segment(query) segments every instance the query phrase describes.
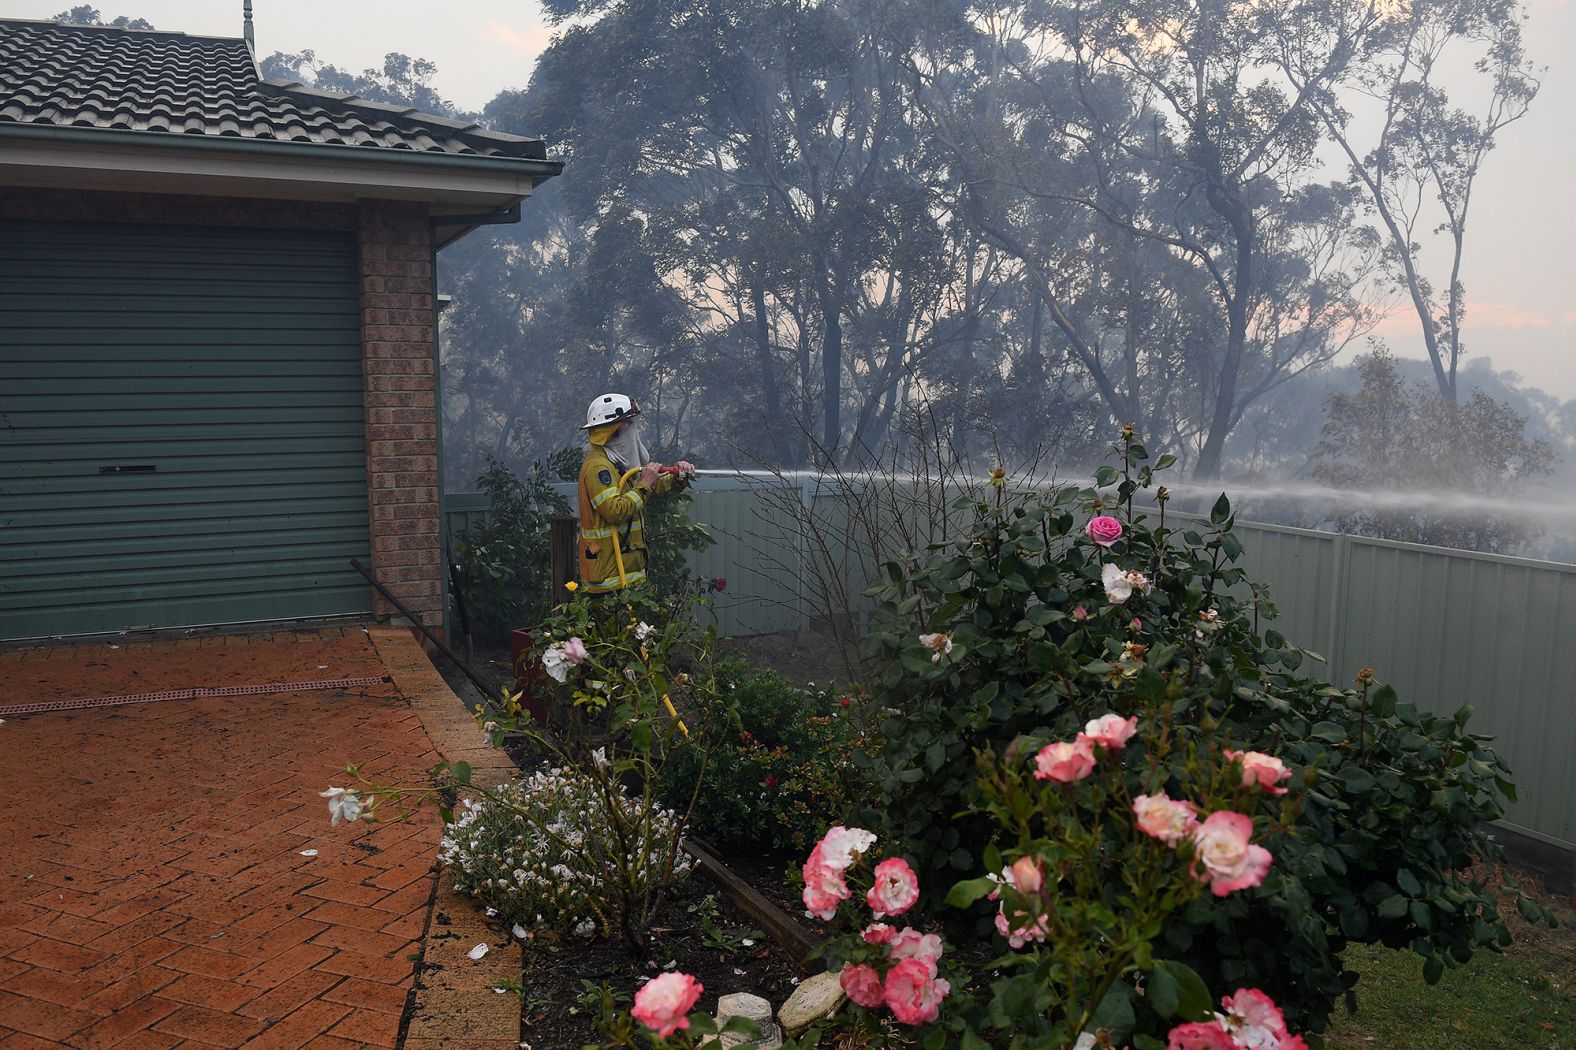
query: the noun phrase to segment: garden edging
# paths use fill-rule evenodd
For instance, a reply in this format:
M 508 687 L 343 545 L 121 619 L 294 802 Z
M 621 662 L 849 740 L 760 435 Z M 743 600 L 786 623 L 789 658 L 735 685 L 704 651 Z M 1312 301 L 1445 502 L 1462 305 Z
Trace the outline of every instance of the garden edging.
M 475 898 L 457 892 L 446 870 L 439 875 L 424 937 L 415 985 L 398 1045 L 406 1050 L 435 1050 L 464 1047 L 480 1050 L 517 1050 L 520 1038 L 520 1002 L 517 996 L 495 990 L 516 985 L 523 971 L 522 947 L 500 931 Z M 503 751 L 493 748 L 463 703 L 434 668 L 413 632 L 401 627 L 368 627 L 368 635 L 398 689 L 419 717 L 433 746 L 448 762 L 469 762 L 475 782 L 491 788 L 514 779 L 519 772 Z M 489 948 L 481 959 L 471 959 L 469 952 L 483 943 Z

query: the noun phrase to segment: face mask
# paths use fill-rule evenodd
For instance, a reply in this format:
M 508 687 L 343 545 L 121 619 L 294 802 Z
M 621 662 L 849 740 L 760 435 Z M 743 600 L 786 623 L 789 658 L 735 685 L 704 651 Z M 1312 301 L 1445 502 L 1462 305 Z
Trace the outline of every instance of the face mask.
M 604 447 L 610 457 L 621 470 L 625 471 L 641 466 L 650 461 L 649 452 L 640 437 L 638 420 L 632 420 L 615 435 L 604 443 Z

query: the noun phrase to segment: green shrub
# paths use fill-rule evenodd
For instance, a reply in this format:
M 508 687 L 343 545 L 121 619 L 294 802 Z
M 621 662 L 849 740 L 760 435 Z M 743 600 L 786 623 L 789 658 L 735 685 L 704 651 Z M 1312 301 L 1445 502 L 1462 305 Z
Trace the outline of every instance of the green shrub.
M 566 449 L 533 463 L 523 478 L 495 459 L 476 483 L 489 499 L 489 510 L 481 520 L 470 525 L 455 544 L 460 570 L 460 587 L 473 634 L 503 638 L 511 629 L 537 623 L 548 609 L 551 578 L 549 535 L 551 517 L 571 514 L 569 502 L 552 487 L 552 481 L 578 466 L 578 450 Z
M 1147 451 L 1128 436 L 1116 449 L 1123 466 L 1101 468 L 1095 486 L 976 502 L 972 532 L 887 568 L 888 580 L 872 590 L 880 604 L 862 653 L 876 669 L 873 702 L 896 713 L 880 727 L 886 744 L 878 762 L 881 808 L 870 817 L 909 848 L 924 876 L 944 886 L 975 871 L 994 834 L 980 807 L 975 753 L 1030 734 L 1064 739 L 1104 709 L 1125 713 L 1134 689 L 1160 690 L 1171 698 L 1179 733 L 1277 755 L 1303 771 L 1296 828 L 1279 843 L 1273 874 L 1259 889 L 1174 916 L 1163 933 L 1168 954 L 1190 963 L 1214 989 L 1254 983 L 1284 1005 L 1301 1028 L 1322 1029 L 1332 1006 L 1355 979 L 1340 963 L 1348 939 L 1409 946 L 1421 956 L 1428 976 L 1509 939 L 1493 898 L 1472 866 L 1499 853 L 1481 825 L 1502 814 L 1509 773 L 1482 738 L 1466 732 L 1467 711 L 1450 718 L 1424 716 L 1383 688 L 1341 689 L 1297 676 L 1307 655 L 1262 625 L 1274 608 L 1232 563 L 1242 554 L 1224 495 L 1204 523 L 1166 521 L 1164 488 L 1158 517 L 1134 512 L 1130 498 L 1153 482 Z M 1143 573 L 1152 584 L 1118 603 L 1108 597 L 1101 575 L 1106 564 Z M 1107 549 L 1095 545 L 1082 531 L 1095 513 L 1119 516 L 1125 534 Z M 935 649 L 937 635 L 950 641 L 950 652 Z
M 715 845 L 740 848 L 761 847 L 800 855 L 819 838 L 827 822 L 835 822 L 856 798 L 866 780 L 850 760 L 853 753 L 869 751 L 868 740 L 853 716 L 858 709 L 830 690 L 800 690 L 774 671 L 751 672 L 743 661 L 729 660 L 718 665 L 718 680 L 737 707 L 739 723 L 714 749 L 701 777 L 700 798 L 691 816 L 691 830 Z M 704 755 L 692 749 L 674 755 L 663 775 L 663 799 L 673 806 L 688 798 L 694 788 Z

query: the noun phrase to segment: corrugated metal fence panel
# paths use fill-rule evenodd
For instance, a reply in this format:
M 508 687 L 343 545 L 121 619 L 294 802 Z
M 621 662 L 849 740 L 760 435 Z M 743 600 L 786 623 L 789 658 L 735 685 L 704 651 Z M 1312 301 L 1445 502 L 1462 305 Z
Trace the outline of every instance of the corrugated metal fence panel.
M 1508 823 L 1538 836 L 1576 847 L 1576 764 L 1569 759 L 1576 746 L 1576 707 L 1570 700 L 1571 683 L 1576 681 L 1576 647 L 1571 643 L 1576 607 L 1576 568 L 1350 537 L 1348 596 L 1345 607 L 1346 652 L 1338 681 L 1351 681 L 1360 666 L 1371 666 L 1380 680 L 1392 682 L 1403 698 L 1445 715 L 1472 704 L 1474 731 L 1496 737 L 1495 748 L 1512 765 L 1521 800 L 1509 810 Z
M 1308 531 L 1240 523 L 1235 530 L 1245 549 L 1239 564 L 1247 571 L 1249 579 L 1266 585 L 1270 602 L 1276 607 L 1277 618 L 1263 626 L 1272 626 L 1291 642 L 1333 660 L 1332 637 L 1333 582 L 1337 552 L 1333 536 Z M 1316 664 L 1309 667 L 1310 674 L 1328 678 L 1328 665 Z
M 347 562 L 369 554 L 356 244 L 349 234 L 0 220 L 0 450 L 0 636 L 9 638 L 368 612 L 371 591 Z

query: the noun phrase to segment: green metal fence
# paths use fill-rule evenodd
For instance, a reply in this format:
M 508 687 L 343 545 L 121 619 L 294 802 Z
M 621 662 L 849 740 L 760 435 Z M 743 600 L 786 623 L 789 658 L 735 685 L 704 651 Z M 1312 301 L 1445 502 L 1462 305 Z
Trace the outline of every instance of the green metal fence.
M 1322 655 L 1327 663 L 1312 672 L 1335 683 L 1350 683 L 1365 665 L 1420 707 L 1447 714 L 1472 704 L 1474 730 L 1495 737 L 1497 750 L 1511 763 L 1520 794 L 1504 823 L 1514 831 L 1568 850 L 1576 850 L 1576 706 L 1571 694 L 1576 678 L 1576 567 L 1271 525 L 1237 523 L 1249 578 L 1265 583 L 1279 612 L 1277 628 L 1292 642 Z M 761 483 L 708 478 L 695 490 L 694 517 L 710 527 L 717 544 L 691 561 L 702 578 L 726 577 L 728 587 L 716 603 L 719 630 L 730 636 L 805 629 L 821 607 L 814 590 L 830 566 L 823 548 L 784 507 L 788 495 L 833 527 L 853 528 L 838 501 L 857 497 L 820 488 L 812 481 L 792 482 L 797 490 L 763 492 Z M 487 509 L 484 496 L 454 493 L 445 499 L 446 526 L 452 537 Z M 849 590 L 858 595 L 868 572 L 849 563 Z

